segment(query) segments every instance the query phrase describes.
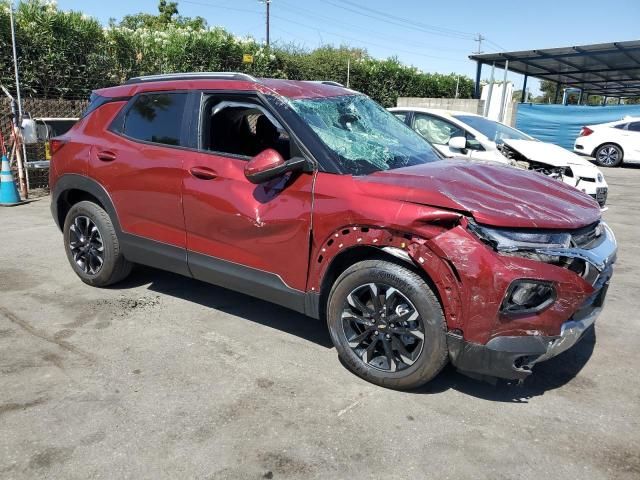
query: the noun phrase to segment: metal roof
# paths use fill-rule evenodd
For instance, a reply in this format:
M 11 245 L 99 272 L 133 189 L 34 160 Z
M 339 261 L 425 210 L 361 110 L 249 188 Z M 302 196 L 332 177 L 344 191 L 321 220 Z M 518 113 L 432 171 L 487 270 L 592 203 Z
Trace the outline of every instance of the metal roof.
M 558 82 L 565 86 L 578 88 L 589 94 L 618 97 L 640 96 L 640 40 L 546 49 L 471 55 L 469 58 L 483 64 L 504 68 L 508 59 L 508 70 L 540 79 Z

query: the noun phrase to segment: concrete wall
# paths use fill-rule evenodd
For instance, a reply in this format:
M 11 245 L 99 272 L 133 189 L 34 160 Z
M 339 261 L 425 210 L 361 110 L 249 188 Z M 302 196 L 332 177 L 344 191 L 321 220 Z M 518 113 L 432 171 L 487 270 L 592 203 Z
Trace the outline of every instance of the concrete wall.
M 484 101 L 473 99 L 434 98 L 404 97 L 399 97 L 397 101 L 397 107 L 418 107 L 449 110 L 455 110 L 482 115 L 484 106 Z
M 417 107 L 448 110 L 455 110 L 482 115 L 484 108 L 484 101 L 476 99 L 431 98 L 409 97 L 398 97 L 397 104 L 398 107 Z M 504 123 L 511 126 L 515 126 L 517 110 L 517 102 L 508 102 L 506 110 Z

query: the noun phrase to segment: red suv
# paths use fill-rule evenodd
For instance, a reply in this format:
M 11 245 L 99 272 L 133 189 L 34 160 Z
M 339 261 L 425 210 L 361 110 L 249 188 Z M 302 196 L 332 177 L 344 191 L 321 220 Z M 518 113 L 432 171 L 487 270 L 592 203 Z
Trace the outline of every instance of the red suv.
M 84 116 L 67 134 L 52 141 L 51 184 L 52 215 L 63 232 L 65 251 L 76 274 L 87 284 L 103 287 L 126 278 L 134 263 L 146 264 L 249 294 L 326 321 L 338 354 L 355 373 L 372 382 L 392 388 L 412 388 L 431 380 L 449 360 L 462 372 L 521 380 L 530 374 L 532 366 L 571 347 L 593 323 L 602 307 L 617 249 L 612 231 L 601 221 L 599 205 L 587 195 L 542 175 L 513 168 L 443 159 L 424 139 L 366 96 L 334 84 L 255 78 L 240 73 L 191 73 L 134 78 L 123 85 L 96 91 Z

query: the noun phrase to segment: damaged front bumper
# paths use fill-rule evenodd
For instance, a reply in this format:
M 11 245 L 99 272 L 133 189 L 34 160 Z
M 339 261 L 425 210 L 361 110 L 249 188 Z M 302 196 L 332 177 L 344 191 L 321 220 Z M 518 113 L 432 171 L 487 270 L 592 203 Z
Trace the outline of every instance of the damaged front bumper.
M 560 336 L 545 336 L 541 335 L 523 336 L 499 336 L 492 339 L 485 345 L 476 344 L 464 341 L 462 336 L 452 333 L 448 333 L 448 345 L 451 362 L 459 371 L 513 380 L 522 380 L 531 374 L 531 369 L 535 364 L 552 358 L 569 349 L 575 345 L 593 325 L 602 310 L 607 284 L 586 302 L 584 306 L 569 320 L 562 325 Z
M 450 359 L 453 365 L 462 372 L 474 375 L 495 377 L 513 380 L 522 380 L 531 374 L 532 367 L 536 364 L 554 357 L 573 347 L 594 324 L 602 309 L 613 270 L 613 265 L 616 259 L 617 246 L 612 232 L 606 226 L 605 239 L 598 247 L 590 250 L 578 249 L 557 249 L 556 253 L 583 259 L 598 270 L 599 274 L 593 286 L 593 292 L 561 327 L 559 335 L 552 336 L 536 334 L 532 335 L 510 336 L 506 335 L 493 337 L 485 345 L 466 341 L 462 336 L 454 332 L 449 332 L 447 337 Z

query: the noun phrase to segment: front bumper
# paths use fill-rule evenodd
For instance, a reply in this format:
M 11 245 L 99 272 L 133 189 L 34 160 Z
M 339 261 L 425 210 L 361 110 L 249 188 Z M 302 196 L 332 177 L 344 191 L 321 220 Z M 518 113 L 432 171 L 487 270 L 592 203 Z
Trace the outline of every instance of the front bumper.
M 447 337 L 450 359 L 453 365 L 460 371 L 479 375 L 515 380 L 522 380 L 531 374 L 532 367 L 536 364 L 554 357 L 574 346 L 594 324 L 602 310 L 616 258 L 617 247 L 612 232 L 606 227 L 607 238 L 599 246 L 591 250 L 573 249 L 572 255 L 584 259 L 597 269 L 599 274 L 593 286 L 593 292 L 561 327 L 559 336 L 542 335 L 498 336 L 491 339 L 485 344 L 481 344 L 465 341 L 463 337 L 453 332 L 449 332 Z M 557 252 L 568 256 L 569 251 Z

